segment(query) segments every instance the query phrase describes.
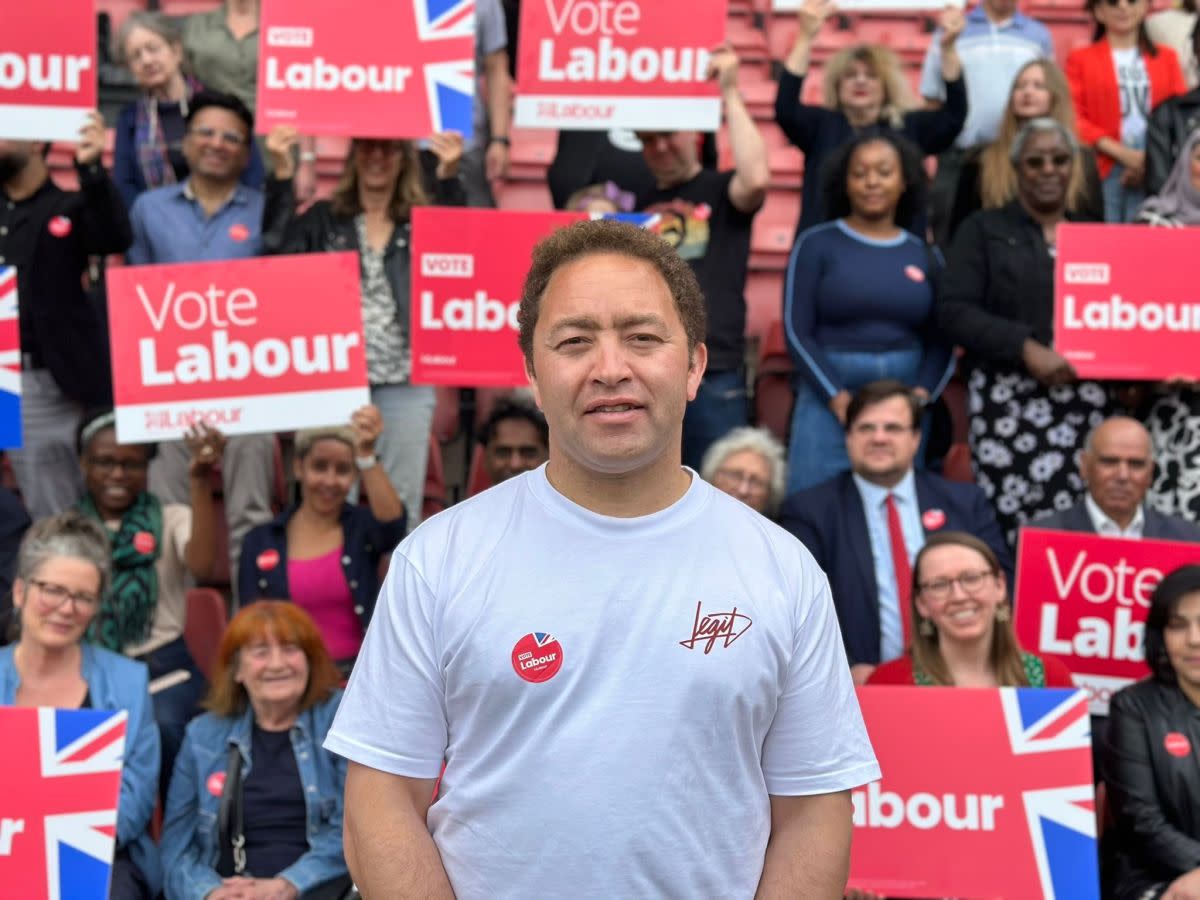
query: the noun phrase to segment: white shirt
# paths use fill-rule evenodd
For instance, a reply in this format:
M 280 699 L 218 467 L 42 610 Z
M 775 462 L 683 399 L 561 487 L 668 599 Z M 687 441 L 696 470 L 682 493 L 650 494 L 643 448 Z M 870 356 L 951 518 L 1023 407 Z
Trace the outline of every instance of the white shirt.
M 1146 144 L 1147 118 L 1150 112 L 1150 85 L 1148 73 L 1139 46 L 1112 50 L 1113 63 L 1120 97 L 1121 121 L 1121 143 L 1136 149 L 1143 149 Z
M 1139 505 L 1128 527 L 1123 529 L 1103 511 L 1088 492 L 1084 500 L 1086 510 L 1097 535 L 1107 537 L 1119 537 L 1141 539 L 1143 535 L 1145 517 L 1142 505 Z
M 601 516 L 571 502 L 549 485 L 544 467 L 503 483 L 425 522 L 397 550 L 351 679 L 325 747 L 372 768 L 410 777 L 434 778 L 446 760 L 440 795 L 429 811 L 428 823 L 457 897 L 751 897 L 760 877 L 770 825 L 769 795 L 815 794 L 849 789 L 880 777 L 853 689 L 826 578 L 795 538 L 694 475 L 684 497 L 658 513 L 628 520 Z M 704 630 L 732 623 L 719 635 Z

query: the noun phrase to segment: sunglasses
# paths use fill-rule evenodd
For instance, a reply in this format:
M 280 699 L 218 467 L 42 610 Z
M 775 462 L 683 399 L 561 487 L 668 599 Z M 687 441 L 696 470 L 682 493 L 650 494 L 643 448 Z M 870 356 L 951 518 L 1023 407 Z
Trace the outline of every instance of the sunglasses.
M 1053 168 L 1064 168 L 1072 161 L 1072 157 L 1068 154 L 1063 153 L 1046 156 L 1042 155 L 1034 155 L 1022 159 L 1021 162 L 1024 167 L 1034 170 L 1039 170 L 1044 168 L 1048 162 Z
M 1142 0 L 1104 0 L 1105 4 L 1110 7 L 1116 7 L 1124 3 L 1131 7 L 1137 6 Z

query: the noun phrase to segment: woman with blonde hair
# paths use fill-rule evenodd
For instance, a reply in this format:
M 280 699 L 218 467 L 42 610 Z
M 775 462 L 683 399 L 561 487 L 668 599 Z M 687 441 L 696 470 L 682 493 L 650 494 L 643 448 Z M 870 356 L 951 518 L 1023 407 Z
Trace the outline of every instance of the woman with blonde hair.
M 452 131 L 432 135 L 428 150 L 419 150 L 413 141 L 357 138 L 352 143 L 342 175 L 330 199 L 319 201 L 300 214 L 291 185 L 295 169 L 292 150 L 300 139 L 294 126 L 276 126 L 265 141 L 273 175 L 267 180 L 262 233 L 265 254 L 357 251 L 360 255 L 361 295 L 368 379 L 371 386 L 371 403 L 382 412 L 385 427 L 378 444 L 379 459 L 404 503 L 412 527 L 419 521 L 435 399 L 433 386 L 410 384 L 409 285 L 412 209 L 425 204 L 464 206 L 466 197 L 458 174 L 464 147 L 462 135 Z
M 1017 197 L 1017 178 L 1010 157 L 1012 143 L 1023 124 L 1035 118 L 1048 117 L 1057 121 L 1076 136 L 1075 114 L 1066 77 L 1053 60 L 1037 59 L 1026 63 L 1015 76 L 996 140 L 969 152 L 963 163 L 958 179 L 947 229 L 947 244 L 967 216 L 981 208 L 993 209 L 1005 206 Z M 1067 189 L 1067 212 L 1074 221 L 1103 221 L 1104 213 L 1101 185 L 1094 153 L 1090 148 L 1080 148 Z
M 827 65 L 824 78 L 824 106 L 807 105 L 800 100 L 814 39 L 835 8 L 832 0 L 804 0 L 798 11 L 799 29 L 795 43 L 780 72 L 774 119 L 791 141 L 805 154 L 801 212 L 796 234 L 827 220 L 821 193 L 822 171 L 825 161 L 857 132 L 869 129 L 897 131 L 928 155 L 952 147 L 967 117 L 967 99 L 956 41 L 966 22 L 961 9 L 947 8 L 941 19 L 942 73 L 948 87 L 945 105 L 935 110 L 916 110 L 895 54 L 881 47 L 863 44 L 841 51 Z
M 994 552 L 985 542 L 967 533 L 950 531 L 931 535 L 913 562 L 911 598 L 912 641 L 905 655 L 879 666 L 866 682 L 876 684 L 976 687 L 1073 687 L 1070 672 L 1058 660 L 1029 653 L 1019 646 L 1012 622 L 1012 609 L 1005 576 Z

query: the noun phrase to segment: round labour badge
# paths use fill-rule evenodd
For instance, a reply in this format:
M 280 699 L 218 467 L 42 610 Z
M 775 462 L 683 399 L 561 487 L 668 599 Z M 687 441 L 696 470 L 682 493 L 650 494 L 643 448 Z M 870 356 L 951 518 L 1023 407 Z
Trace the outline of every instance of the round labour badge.
M 511 657 L 513 667 L 519 677 L 531 683 L 542 683 L 554 677 L 561 669 L 563 657 L 562 648 L 558 640 L 548 633 L 535 632 L 523 636 L 514 646 Z

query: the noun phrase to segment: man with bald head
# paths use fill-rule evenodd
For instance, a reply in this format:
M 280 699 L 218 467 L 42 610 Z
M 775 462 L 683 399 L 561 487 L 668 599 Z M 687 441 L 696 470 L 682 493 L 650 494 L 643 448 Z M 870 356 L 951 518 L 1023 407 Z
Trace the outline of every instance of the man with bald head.
M 1159 513 L 1145 504 L 1145 496 L 1153 480 L 1153 453 L 1150 435 L 1141 423 L 1132 418 L 1117 416 L 1106 420 L 1089 435 L 1079 459 L 1080 472 L 1087 489 L 1083 500 L 1075 506 L 1031 523 L 1036 527 L 1098 534 L 1105 537 L 1145 538 L 1200 542 L 1200 527 L 1183 519 Z

